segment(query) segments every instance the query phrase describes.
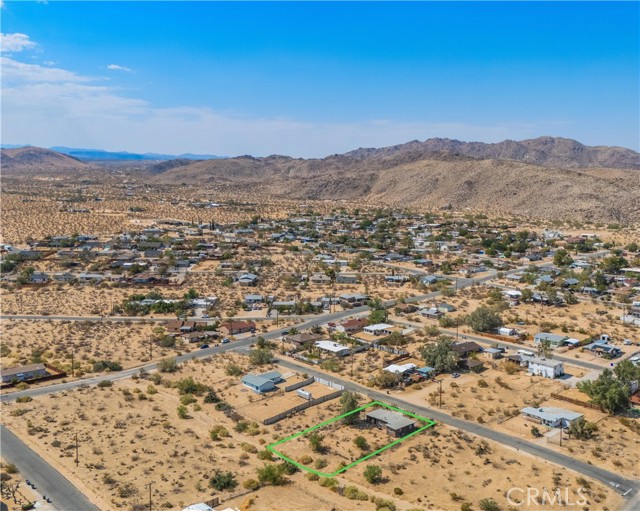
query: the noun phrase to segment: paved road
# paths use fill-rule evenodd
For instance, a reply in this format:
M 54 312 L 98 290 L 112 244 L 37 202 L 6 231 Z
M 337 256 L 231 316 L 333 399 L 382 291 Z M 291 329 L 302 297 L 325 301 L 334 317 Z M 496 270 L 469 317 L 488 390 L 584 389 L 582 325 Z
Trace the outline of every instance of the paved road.
M 157 369 L 157 363 L 151 363 L 145 365 L 127 369 L 122 371 L 60 383 L 18 391 L 0 395 L 0 402 L 13 401 L 19 397 L 28 396 L 32 397 L 71 390 L 87 385 L 94 385 L 102 381 L 115 381 L 128 378 L 143 371 L 151 372 Z M 177 363 L 205 357 L 229 351 L 242 351 L 248 349 L 250 345 L 256 342 L 258 335 L 233 342 L 195 351 L 176 357 Z M 308 329 L 331 321 L 337 321 L 346 317 L 365 313 L 370 309 L 364 306 L 344 311 L 337 312 L 314 317 L 295 326 L 300 330 Z M 260 335 L 267 340 L 278 339 L 290 327 L 285 327 Z
M 500 432 L 479 424 L 453 417 L 439 410 L 406 402 L 397 393 L 387 394 L 338 377 L 334 375 L 329 376 L 306 365 L 292 361 L 279 359 L 277 364 L 311 375 L 330 379 L 344 385 L 346 390 L 361 393 L 372 399 L 390 403 L 412 412 L 431 418 L 437 421 L 530 454 L 536 457 L 556 464 L 582 474 L 612 487 L 622 495 L 631 490 L 627 496 L 635 494 L 640 488 L 640 481 L 624 477 L 620 475 L 587 463 L 575 459 L 536 443 L 531 442 Z
M 23 477 L 28 479 L 36 485 L 38 494 L 52 498 L 52 506 L 62 511 L 100 511 L 98 507 L 91 503 L 86 496 L 82 493 L 60 473 L 4 426 L 0 425 L 0 444 L 3 457 L 16 465 Z

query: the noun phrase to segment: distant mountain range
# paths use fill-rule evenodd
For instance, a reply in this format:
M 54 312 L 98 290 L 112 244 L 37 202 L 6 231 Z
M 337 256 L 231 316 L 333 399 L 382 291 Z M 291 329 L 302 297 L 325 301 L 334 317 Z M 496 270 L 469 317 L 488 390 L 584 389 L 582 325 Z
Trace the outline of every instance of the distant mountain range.
M 148 173 L 148 181 L 160 184 L 179 185 L 183 184 L 242 192 L 301 199 L 346 200 L 398 207 L 448 207 L 490 212 L 494 214 L 514 214 L 534 218 L 589 220 L 600 222 L 640 222 L 640 154 L 632 150 L 615 147 L 589 147 L 568 139 L 544 137 L 538 139 L 491 144 L 443 139 L 431 139 L 377 149 L 360 149 L 319 159 L 306 159 L 284 156 L 219 158 L 200 161 L 182 158 L 163 161 L 135 171 Z M 100 159 L 85 161 L 47 149 L 26 147 L 2 150 L 2 168 L 14 175 L 57 174 L 88 170 L 97 176 L 100 171 Z
M 56 146 L 48 148 L 54 151 L 74 157 L 84 161 L 100 161 L 117 160 L 121 161 L 130 160 L 146 160 L 144 161 L 181 159 L 188 160 L 202 160 L 224 158 L 223 156 L 211 155 L 204 155 L 188 153 L 176 155 L 153 153 L 132 153 L 124 151 L 116 152 L 96 149 L 73 148 L 61 146 Z M 26 145 L 2 145 L 2 149 L 12 149 L 24 147 L 34 147 Z

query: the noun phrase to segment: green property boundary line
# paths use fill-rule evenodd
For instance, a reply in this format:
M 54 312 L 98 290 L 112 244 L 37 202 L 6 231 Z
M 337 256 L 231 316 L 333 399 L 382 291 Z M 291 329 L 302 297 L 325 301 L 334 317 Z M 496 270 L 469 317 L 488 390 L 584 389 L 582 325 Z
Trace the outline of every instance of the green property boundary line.
M 374 401 L 350 412 L 340 415 L 273 443 L 266 446 L 266 449 L 283 459 L 291 463 L 300 469 L 316 474 L 322 477 L 333 477 L 371 458 L 413 436 L 418 434 L 435 425 L 435 421 L 385 403 L 378 401 Z M 424 423 L 424 426 L 382 447 L 347 465 L 332 473 L 326 473 L 315 470 L 300 463 L 290 458 L 276 449 L 277 446 L 333 423 L 353 414 L 358 413 L 368 408 L 376 405 L 384 407 L 404 414 Z

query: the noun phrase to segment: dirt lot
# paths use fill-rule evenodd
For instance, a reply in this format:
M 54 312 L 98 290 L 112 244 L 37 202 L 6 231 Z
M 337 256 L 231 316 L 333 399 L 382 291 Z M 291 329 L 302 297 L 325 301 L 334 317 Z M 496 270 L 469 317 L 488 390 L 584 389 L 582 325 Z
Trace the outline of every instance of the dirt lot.
M 111 387 L 101 388 L 94 387 L 37 398 L 30 402 L 4 405 L 3 422 L 24 439 L 105 509 L 131 509 L 146 499 L 145 483 L 153 481 L 153 502 L 170 503 L 175 507 L 207 499 L 215 493 L 226 499 L 234 494 L 207 489 L 207 481 L 217 466 L 232 471 L 240 483 L 256 476 L 256 468 L 267 462 L 257 457 L 266 444 L 339 414 L 339 402 L 332 401 L 307 410 L 272 426 L 249 425 L 240 433 L 235 422 L 201 397 L 186 406 L 189 419 L 180 419 L 176 413 L 181 397 L 177 389 L 166 385 L 190 376 L 197 382 L 213 386 L 220 398 L 230 403 L 244 394 L 236 376 L 226 375 L 226 368 L 236 364 L 243 371 L 252 370 L 241 355 L 226 355 L 184 365 L 177 374 L 163 375 L 163 381 L 133 380 L 118 382 Z M 458 497 L 476 504 L 480 498 L 491 497 L 504 504 L 504 493 L 512 486 L 567 484 L 576 489 L 576 476 L 489 442 L 482 442 L 456 430 L 437 424 L 435 432 L 413 437 L 392 450 L 384 451 L 374 462 L 383 468 L 383 483 L 376 485 L 367 484 L 362 474 L 364 467 L 354 467 L 337 479 L 340 483 L 355 486 L 370 495 L 393 500 L 399 509 L 460 509 Z M 277 493 L 270 488 L 236 498 L 228 503 L 247 509 L 309 510 L 316 509 L 373 509 L 372 504 L 336 496 L 330 489 L 307 480 L 306 475 L 299 473 L 290 477 L 287 504 L 277 503 Z M 621 499 L 610 490 L 592 482 L 592 499 L 615 509 Z M 75 467 L 74 434 L 78 432 L 80 464 Z M 219 439 L 212 441 L 209 431 L 220 425 Z M 435 493 L 427 488 L 441 488 Z
M 36 356 L 48 363 L 70 372 L 71 368 L 71 356 L 74 351 L 76 376 L 93 371 L 91 366 L 94 361 L 107 360 L 120 363 L 124 368 L 139 365 L 149 360 L 149 342 L 159 324 L 147 323 L 103 322 L 3 320 L 0 365 L 4 368 L 36 362 Z M 153 359 L 161 359 L 177 353 L 182 348 L 162 348 L 154 344 L 151 353 Z M 186 346 L 182 351 L 194 348 Z

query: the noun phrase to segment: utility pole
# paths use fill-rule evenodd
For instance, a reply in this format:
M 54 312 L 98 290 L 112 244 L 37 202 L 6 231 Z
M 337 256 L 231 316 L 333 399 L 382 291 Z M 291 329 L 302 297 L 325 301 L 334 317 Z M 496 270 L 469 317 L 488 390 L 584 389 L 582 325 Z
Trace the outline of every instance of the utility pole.
M 79 458 L 78 439 L 78 435 L 79 434 L 75 433 L 75 449 L 76 453 L 75 462 L 77 468 L 79 464 Z
M 152 511 L 152 487 L 153 483 L 151 481 L 148 485 L 149 489 L 149 511 Z
M 152 338 L 150 336 L 149 339 L 149 361 L 153 360 L 152 359 L 152 346 L 153 346 L 152 342 Z
M 439 387 L 439 406 L 441 409 L 442 405 L 442 379 L 440 379 L 439 381 L 438 379 Z
M 71 376 L 74 377 L 75 377 L 75 363 L 74 359 L 75 351 L 75 347 L 73 344 L 71 354 Z

